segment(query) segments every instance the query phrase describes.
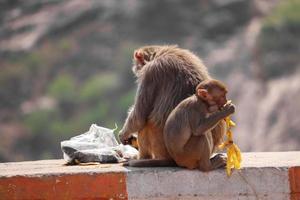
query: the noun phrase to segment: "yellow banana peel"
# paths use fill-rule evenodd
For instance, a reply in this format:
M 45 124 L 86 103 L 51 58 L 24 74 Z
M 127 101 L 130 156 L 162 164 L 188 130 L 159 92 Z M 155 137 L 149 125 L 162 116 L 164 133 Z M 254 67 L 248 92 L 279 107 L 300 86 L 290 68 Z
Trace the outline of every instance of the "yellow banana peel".
M 225 120 L 227 128 L 228 132 L 227 130 L 226 137 L 227 135 L 226 141 L 225 141 L 218 147 L 221 149 L 227 148 L 227 159 L 226 170 L 227 176 L 230 176 L 231 174 L 231 169 L 240 169 L 242 159 L 241 152 L 238 146 L 233 142 L 233 138 L 231 128 L 237 125 L 229 118 L 231 117 L 226 117 Z

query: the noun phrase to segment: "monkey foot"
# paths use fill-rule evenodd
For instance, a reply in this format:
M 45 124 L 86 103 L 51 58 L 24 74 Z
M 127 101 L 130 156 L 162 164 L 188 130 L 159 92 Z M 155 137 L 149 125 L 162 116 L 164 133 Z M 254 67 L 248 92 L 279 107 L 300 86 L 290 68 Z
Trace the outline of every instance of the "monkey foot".
M 225 155 L 221 154 L 218 154 L 216 155 L 212 158 L 210 159 L 213 167 L 214 169 L 221 168 L 225 168 L 226 166 L 227 161 L 227 157 Z

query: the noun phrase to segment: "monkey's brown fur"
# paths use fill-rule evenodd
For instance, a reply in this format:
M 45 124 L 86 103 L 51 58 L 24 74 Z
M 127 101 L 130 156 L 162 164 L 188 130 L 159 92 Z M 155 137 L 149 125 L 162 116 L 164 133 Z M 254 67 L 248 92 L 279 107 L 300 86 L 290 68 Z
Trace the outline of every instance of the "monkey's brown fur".
M 177 165 L 191 169 L 198 169 L 202 171 L 207 171 L 215 169 L 225 165 L 226 159 L 219 154 L 212 158 L 211 159 L 212 154 L 216 149 L 220 142 L 226 130 L 220 130 L 225 128 L 224 121 L 223 119 L 234 112 L 234 107 L 232 104 L 228 104 L 223 107 L 223 105 L 227 102 L 226 97 L 226 88 L 222 83 L 216 80 L 206 80 L 199 84 L 206 83 L 204 84 L 210 86 L 205 89 L 197 86 L 196 94 L 182 101 L 170 114 L 166 122 L 164 130 L 164 137 L 166 146 L 170 155 L 175 161 Z M 211 113 L 209 111 L 211 106 L 217 106 L 218 111 Z M 202 96 L 203 92 L 205 92 L 205 96 Z
M 172 160 L 166 148 L 163 138 L 163 129 L 167 118 L 172 110 L 184 99 L 194 94 L 196 86 L 202 81 L 210 78 L 206 68 L 198 57 L 189 51 L 175 46 L 146 46 L 135 51 L 134 56 L 135 65 L 133 70 L 137 77 L 138 87 L 134 105 L 130 111 L 123 127 L 120 133 L 120 139 L 122 143 L 125 143 L 132 133 L 138 132 L 138 139 L 140 155 L 139 159 L 153 159 Z M 139 164 L 129 164 L 132 166 L 143 166 L 142 162 Z M 217 132 L 223 129 L 216 129 Z M 150 161 L 145 165 L 149 166 Z M 157 162 L 153 162 L 154 167 Z

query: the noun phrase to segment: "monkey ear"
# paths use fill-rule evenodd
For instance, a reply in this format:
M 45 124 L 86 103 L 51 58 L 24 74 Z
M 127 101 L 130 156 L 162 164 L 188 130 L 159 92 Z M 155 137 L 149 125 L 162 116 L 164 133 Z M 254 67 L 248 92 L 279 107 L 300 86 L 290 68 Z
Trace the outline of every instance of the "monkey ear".
M 138 51 L 135 51 L 134 54 L 135 59 L 139 60 L 143 60 L 144 58 L 142 57 L 144 57 L 142 52 Z
M 134 53 L 134 57 L 137 61 L 143 65 L 145 65 L 146 64 L 144 58 L 144 54 L 143 53 L 139 51 L 135 51 Z
M 208 91 L 205 89 L 198 89 L 197 91 L 197 95 L 201 98 L 205 100 L 209 99 L 208 98 Z

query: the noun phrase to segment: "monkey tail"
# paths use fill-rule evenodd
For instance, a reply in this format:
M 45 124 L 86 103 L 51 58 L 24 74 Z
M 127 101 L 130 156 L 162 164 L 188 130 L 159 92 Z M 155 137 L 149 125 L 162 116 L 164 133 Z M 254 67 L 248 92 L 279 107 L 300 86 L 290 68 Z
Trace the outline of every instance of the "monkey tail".
M 139 160 L 131 160 L 127 162 L 123 163 L 123 166 L 138 167 L 171 167 L 178 166 L 175 161 L 171 160 L 161 159 L 141 159 Z

